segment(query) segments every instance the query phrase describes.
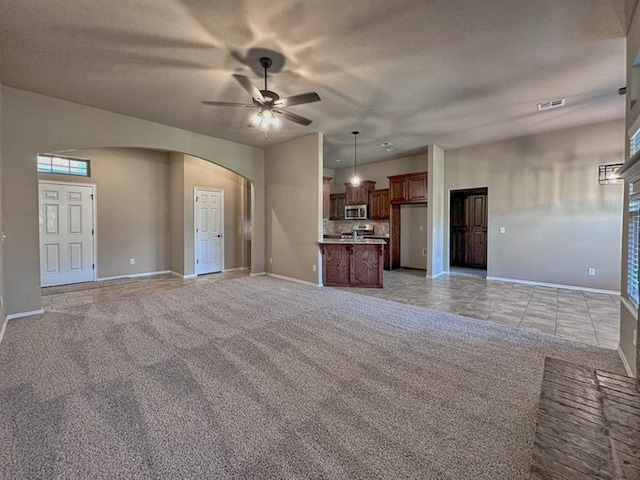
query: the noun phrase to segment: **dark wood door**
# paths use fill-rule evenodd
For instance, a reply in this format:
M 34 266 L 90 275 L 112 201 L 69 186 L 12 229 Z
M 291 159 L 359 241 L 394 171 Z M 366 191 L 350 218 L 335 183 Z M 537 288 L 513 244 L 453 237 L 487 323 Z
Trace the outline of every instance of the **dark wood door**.
M 451 200 L 451 219 L 450 252 L 450 262 L 452 266 L 466 266 L 466 240 L 468 231 L 467 222 L 467 218 L 465 206 L 465 197 L 461 195 L 452 195 Z
M 486 269 L 487 265 L 487 225 L 488 221 L 487 212 L 487 188 L 479 189 L 451 192 L 450 213 L 450 266 L 455 266 Z
M 479 194 L 477 195 L 471 195 L 465 199 L 468 221 L 468 226 L 466 256 L 466 264 L 470 267 L 486 269 L 487 263 L 487 194 Z

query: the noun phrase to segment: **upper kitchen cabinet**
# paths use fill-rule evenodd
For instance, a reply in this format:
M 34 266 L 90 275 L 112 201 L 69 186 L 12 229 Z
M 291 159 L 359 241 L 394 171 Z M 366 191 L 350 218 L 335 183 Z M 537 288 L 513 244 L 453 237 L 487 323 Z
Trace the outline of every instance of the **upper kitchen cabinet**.
M 331 213 L 330 196 L 330 181 L 333 179 L 330 177 L 323 177 L 323 218 L 329 218 Z
M 363 205 L 368 204 L 369 198 L 369 191 L 374 190 L 376 182 L 372 181 L 365 180 L 360 182 L 360 185 L 356 186 L 351 185 L 350 183 L 346 183 L 346 205 Z
M 339 194 L 330 194 L 330 214 L 329 218 L 332 220 L 343 220 L 345 213 L 345 205 L 346 193 L 341 193 Z
M 373 220 L 378 220 L 389 219 L 389 189 L 381 189 L 377 190 L 369 191 L 369 204 L 370 218 Z
M 417 173 L 389 176 L 390 194 L 390 203 L 423 203 L 427 201 L 427 172 L 417 172 Z

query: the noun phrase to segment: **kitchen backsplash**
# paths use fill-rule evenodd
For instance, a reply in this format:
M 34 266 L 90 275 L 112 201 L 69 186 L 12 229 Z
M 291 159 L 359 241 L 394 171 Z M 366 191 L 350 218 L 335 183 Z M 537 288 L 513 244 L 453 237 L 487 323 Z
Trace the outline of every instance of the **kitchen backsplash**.
M 363 220 L 335 220 L 323 219 L 323 228 L 324 234 L 332 234 L 351 233 L 354 225 L 359 225 L 365 223 L 374 225 L 375 230 L 374 231 L 376 236 L 387 236 L 389 233 L 389 221 Z

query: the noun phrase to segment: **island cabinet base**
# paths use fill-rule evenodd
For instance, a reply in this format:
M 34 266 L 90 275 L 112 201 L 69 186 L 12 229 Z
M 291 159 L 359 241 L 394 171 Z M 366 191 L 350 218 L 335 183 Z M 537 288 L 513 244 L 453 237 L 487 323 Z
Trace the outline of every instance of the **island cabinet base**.
M 383 288 L 384 244 L 369 244 L 353 242 L 355 243 L 332 243 L 320 244 L 320 248 L 323 255 L 323 285 L 328 286 L 360 287 L 371 288 Z

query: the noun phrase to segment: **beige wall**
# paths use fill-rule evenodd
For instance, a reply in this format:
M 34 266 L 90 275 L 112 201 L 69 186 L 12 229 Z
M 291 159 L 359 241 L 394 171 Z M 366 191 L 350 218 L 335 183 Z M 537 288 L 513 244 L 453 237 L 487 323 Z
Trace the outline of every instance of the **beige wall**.
M 39 174 L 41 180 L 96 184 L 97 228 L 97 275 L 99 279 L 109 277 L 171 270 L 182 275 L 190 275 L 194 273 L 194 187 L 217 188 L 224 190 L 224 269 L 248 267 L 245 234 L 245 180 L 237 174 L 202 159 L 178 153 L 170 153 L 141 149 L 107 148 L 103 149 L 75 150 L 67 154 L 91 160 L 91 178 Z M 135 258 L 135 265 L 130 265 L 130 258 Z
M 598 185 L 598 165 L 622 162 L 624 157 L 624 122 L 619 120 L 478 146 L 447 151 L 445 165 L 445 191 L 488 186 L 488 276 L 616 291 L 620 290 L 620 270 L 623 185 Z M 448 244 L 449 198 L 445 198 L 445 261 L 448 269 L 449 253 Z M 586 275 L 590 266 L 596 269 L 597 276 Z M 498 234 L 499 227 L 506 227 L 506 234 Z
M 248 267 L 248 255 L 246 251 L 245 226 L 246 211 L 245 206 L 245 180 L 232 172 L 201 159 L 188 155 L 184 155 L 184 195 L 183 199 L 184 211 L 184 275 L 190 275 L 195 274 L 194 204 L 194 188 L 215 188 L 223 190 L 224 212 L 224 270 Z
M 4 277 L 3 273 L 4 271 L 3 262 L 4 242 L 2 237 L 4 233 L 3 226 L 2 199 L 2 182 L 3 168 L 2 149 L 0 148 L 0 329 L 1 329 L 5 319 L 5 312 L 4 289 L 3 281 Z M 2 95 L 3 87 L 0 81 L 0 120 L 2 119 Z M 2 122 L 0 121 L 0 146 L 2 145 Z
M 267 259 L 272 259 L 272 263 L 267 265 L 269 273 L 316 284 L 320 284 L 320 254 L 316 242 L 322 238 L 322 134 L 313 134 L 267 149 L 265 157 L 265 181 L 267 193 L 266 213 L 267 225 Z M 313 271 L 312 265 L 316 265 L 316 272 Z
M 165 271 L 170 269 L 169 230 L 169 166 L 168 155 L 162 152 L 139 149 L 115 148 L 78 150 L 67 152 L 70 156 L 91 160 L 91 178 L 42 174 L 38 175 L 41 180 L 61 182 L 91 183 L 96 185 L 96 227 L 97 243 L 96 266 L 98 279 L 116 276 Z M 135 264 L 130 264 L 130 258 L 135 259 Z
M 439 276 L 444 270 L 444 227 L 445 223 L 444 212 L 445 206 L 444 204 L 446 195 L 444 190 L 445 180 L 445 151 L 437 145 L 428 145 L 428 201 L 427 242 L 428 246 L 427 265 L 427 276 L 432 277 Z
M 427 263 L 427 256 L 423 255 L 423 249 L 427 248 L 427 204 L 410 204 L 400 206 L 401 224 L 400 266 L 407 268 L 426 269 Z
M 1 154 L 3 159 L 2 194 L 3 225 L 6 235 L 3 270 L 6 313 L 10 315 L 41 309 L 40 290 L 36 154 L 42 152 L 107 147 L 135 147 L 183 152 L 214 162 L 251 180 L 254 186 L 254 201 L 256 205 L 265 205 L 264 170 L 264 150 L 130 117 L 15 89 L 2 87 L 2 137 Z M 264 257 L 265 238 L 264 209 L 253 209 L 252 272 L 265 271 Z
M 184 169 L 184 154 L 175 152 L 169 153 L 169 179 L 170 213 L 170 270 L 181 275 L 185 274 L 184 248 L 185 246 L 185 210 L 184 206 L 185 186 L 184 178 L 185 174 Z
M 425 153 L 423 154 L 379 162 L 363 164 L 358 166 L 358 174 L 362 180 L 370 180 L 376 182 L 375 189 L 382 189 L 389 188 L 388 176 L 410 173 L 427 171 L 427 149 L 425 146 Z M 353 172 L 353 166 L 335 170 L 335 174 L 331 183 L 331 193 L 342 193 L 346 191 L 345 183 L 349 183 Z

